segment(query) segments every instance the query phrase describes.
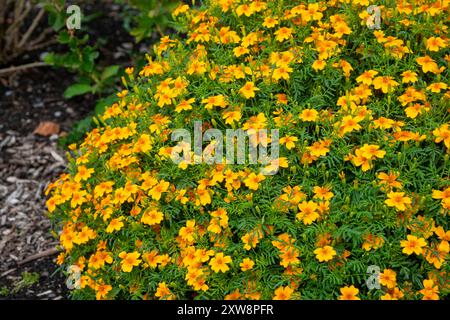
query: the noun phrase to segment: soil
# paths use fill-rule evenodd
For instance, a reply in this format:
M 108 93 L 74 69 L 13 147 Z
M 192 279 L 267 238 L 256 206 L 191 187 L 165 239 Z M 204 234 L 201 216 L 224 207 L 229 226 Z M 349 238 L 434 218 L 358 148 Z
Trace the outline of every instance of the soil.
M 48 255 L 23 264 L 20 262 L 34 255 L 56 247 L 58 241 L 51 234 L 52 227 L 47 216 L 44 191 L 47 185 L 66 169 L 65 150 L 58 146 L 58 139 L 70 131 L 74 124 L 92 113 L 97 96 L 87 95 L 68 100 L 63 98 L 64 90 L 76 81 L 76 76 L 64 70 L 46 66 L 26 70 L 0 77 L 0 299 L 68 299 L 68 294 L 64 276 L 55 263 L 56 254 Z M 103 39 L 98 64 L 103 65 L 119 64 L 123 67 L 131 65 L 131 53 L 146 51 L 150 43 L 133 44 L 133 39 L 124 29 L 118 11 L 122 8 L 114 4 L 112 0 L 104 0 L 96 2 L 81 1 L 83 14 L 89 14 L 100 11 L 103 15 L 94 19 L 88 30 L 92 39 Z M 37 52 L 28 53 L 9 65 L 20 65 L 40 60 L 43 53 L 63 50 L 60 46 L 54 45 Z M 60 126 L 60 131 L 48 136 L 41 136 L 33 132 L 44 121 L 50 121 Z M 26 272 L 36 275 L 35 279 L 21 288 L 20 284 L 27 278 Z M 1 69 L 9 66 L 0 66 Z
M 65 168 L 64 151 L 57 146 L 57 140 L 64 132 L 68 132 L 73 124 L 87 116 L 92 110 L 94 97 L 88 96 L 69 101 L 64 100 L 62 95 L 67 85 L 74 81 L 73 76 L 64 71 L 47 67 L 38 69 L 31 69 L 3 80 L 0 86 L 0 239 L 0 295 L 0 299 L 61 299 L 67 297 L 62 274 L 57 271 L 57 265 L 53 262 L 54 256 L 42 258 L 20 266 L 21 261 L 35 254 L 55 247 L 56 241 L 51 234 L 51 226 L 46 214 L 44 190 L 49 182 L 57 177 Z M 51 121 L 60 125 L 60 132 L 47 137 L 40 136 L 32 133 L 41 121 Z M 25 272 L 40 274 L 38 282 L 20 290 L 14 290 Z

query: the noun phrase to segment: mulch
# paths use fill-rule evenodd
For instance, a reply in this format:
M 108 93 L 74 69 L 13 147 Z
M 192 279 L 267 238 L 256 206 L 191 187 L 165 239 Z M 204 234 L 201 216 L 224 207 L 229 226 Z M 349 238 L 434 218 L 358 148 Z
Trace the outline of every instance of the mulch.
M 55 248 L 57 241 L 51 234 L 52 227 L 47 215 L 44 192 L 48 183 L 56 179 L 64 170 L 66 165 L 65 152 L 58 144 L 58 139 L 70 131 L 74 124 L 93 113 L 96 97 L 88 95 L 67 100 L 63 98 L 63 92 L 70 85 L 76 82 L 76 76 L 64 70 L 47 67 L 39 67 L 18 72 L 0 77 L 0 299 L 67 299 L 69 294 L 65 284 L 65 277 L 54 262 L 56 255 L 48 255 L 35 259 L 35 255 Z M 98 38 L 103 41 L 99 48 L 101 55 L 98 61 L 100 65 L 118 64 L 122 66 L 130 66 L 133 54 L 146 52 L 156 39 L 148 39 L 138 44 L 133 43 L 134 39 L 124 28 L 119 11 L 123 9 L 111 0 L 93 2 L 77 0 L 86 15 L 102 12 L 102 16 L 90 21 L 88 31 L 93 45 Z M 16 66 L 40 60 L 43 53 L 52 51 L 61 52 L 65 50 L 57 44 L 42 51 L 26 54 L 10 64 Z M 44 136 L 34 133 L 44 123 L 57 124 L 58 132 Z M 26 272 L 38 274 L 38 281 L 19 290 L 18 286 Z M 32 257 L 31 262 L 23 262 Z
M 0 299 L 64 299 L 68 297 L 63 275 L 54 263 L 55 255 L 50 255 L 22 264 L 23 260 L 56 247 L 57 241 L 51 234 L 52 227 L 47 215 L 44 192 L 48 184 L 64 171 L 66 165 L 65 152 L 57 144 L 59 137 L 69 131 L 73 123 L 82 119 L 92 111 L 93 97 L 88 96 L 69 101 L 63 99 L 62 94 L 67 84 L 72 81 L 71 76 L 63 71 L 49 68 L 31 69 L 2 80 L 0 87 L 0 254 L 0 295 L 5 287 L 7 294 Z M 60 131 L 47 137 L 33 133 L 42 121 L 52 121 L 60 126 Z M 39 280 L 34 284 L 19 290 L 14 290 L 22 278 L 24 272 L 39 274 Z

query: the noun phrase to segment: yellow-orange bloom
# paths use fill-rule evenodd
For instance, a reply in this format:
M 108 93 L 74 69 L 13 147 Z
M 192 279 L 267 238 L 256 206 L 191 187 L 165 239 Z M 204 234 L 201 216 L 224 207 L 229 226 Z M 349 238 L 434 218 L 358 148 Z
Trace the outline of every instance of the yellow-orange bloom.
M 400 241 L 400 244 L 403 248 L 402 252 L 408 254 L 406 255 L 410 255 L 414 253 L 418 255 L 422 253 L 423 252 L 423 248 L 427 246 L 427 244 L 424 238 L 419 238 L 415 236 L 411 235 L 407 235 L 407 240 L 404 240 Z

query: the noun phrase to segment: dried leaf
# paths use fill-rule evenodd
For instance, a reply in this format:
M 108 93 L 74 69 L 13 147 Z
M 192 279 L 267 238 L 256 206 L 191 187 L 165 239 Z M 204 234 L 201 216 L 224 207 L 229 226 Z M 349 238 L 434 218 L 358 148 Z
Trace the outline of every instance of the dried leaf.
M 50 121 L 42 121 L 44 122 L 40 122 L 36 129 L 34 131 L 35 134 L 47 137 L 52 135 L 55 134 L 59 133 L 60 129 L 60 125 L 54 122 Z

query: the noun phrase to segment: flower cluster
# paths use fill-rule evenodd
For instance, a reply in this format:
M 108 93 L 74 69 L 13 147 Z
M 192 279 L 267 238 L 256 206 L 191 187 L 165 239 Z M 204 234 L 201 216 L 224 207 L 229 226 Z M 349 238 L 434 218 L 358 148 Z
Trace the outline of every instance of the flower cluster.
M 62 251 L 57 261 L 61 265 L 76 265 L 81 271 L 80 286 L 72 292 L 74 298 L 87 299 L 432 299 L 447 297 L 450 291 L 449 247 L 450 173 L 449 45 L 447 16 L 450 1 L 395 1 L 349 0 L 316 1 L 211 0 L 196 9 L 182 4 L 172 12 L 182 34 L 163 37 L 146 65 L 138 71 L 128 67 L 118 99 L 98 120 L 98 127 L 88 133 L 83 142 L 70 147 L 68 172 L 49 185 L 47 203 L 51 218 L 60 226 L 57 231 Z M 279 173 L 267 177 L 260 172 L 263 163 L 249 164 L 173 162 L 170 155 L 183 149 L 171 139 L 171 133 L 180 127 L 193 131 L 194 121 L 202 121 L 202 128 L 241 129 L 250 135 L 260 129 L 280 129 Z M 366 284 L 368 266 L 380 266 L 380 289 L 370 289 Z M 381 13 L 381 25 L 373 30 L 367 6 L 377 4 Z

